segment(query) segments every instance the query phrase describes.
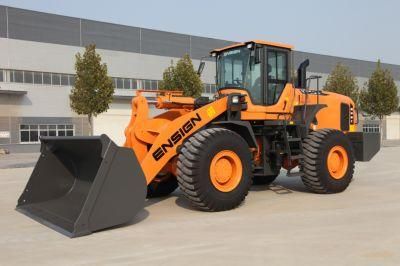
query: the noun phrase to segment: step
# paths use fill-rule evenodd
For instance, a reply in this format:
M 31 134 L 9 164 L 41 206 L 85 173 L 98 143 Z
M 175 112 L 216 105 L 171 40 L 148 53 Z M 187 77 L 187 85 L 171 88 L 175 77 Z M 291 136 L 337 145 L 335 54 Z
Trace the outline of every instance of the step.
M 300 171 L 295 172 L 291 173 L 293 172 L 288 171 L 286 175 L 286 176 L 291 177 L 295 177 L 300 176 L 304 173 Z
M 304 158 L 304 155 L 302 154 L 297 154 L 299 155 L 294 155 L 290 157 L 292 161 L 293 160 L 302 159 Z

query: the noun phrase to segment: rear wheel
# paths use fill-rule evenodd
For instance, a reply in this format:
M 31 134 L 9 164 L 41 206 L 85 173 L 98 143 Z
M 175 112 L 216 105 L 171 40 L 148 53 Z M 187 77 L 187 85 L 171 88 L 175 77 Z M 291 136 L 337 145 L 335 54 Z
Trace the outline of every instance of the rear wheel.
M 253 185 L 267 185 L 272 183 L 279 175 L 280 174 L 275 174 L 277 175 L 260 176 L 254 176 L 253 179 Z
M 193 206 L 201 210 L 208 211 L 222 211 L 232 209 L 238 206 L 245 198 L 250 188 L 252 179 L 251 162 L 251 154 L 247 142 L 240 136 L 234 132 L 226 129 L 218 128 L 210 128 L 199 131 L 186 141 L 183 146 L 178 157 L 177 168 L 177 177 L 179 186 L 185 197 L 189 199 Z
M 331 129 L 324 129 L 312 132 L 308 136 L 304 141 L 303 148 L 305 157 L 301 166 L 303 174 L 301 179 L 307 188 L 314 192 L 324 194 L 342 192 L 347 188 L 352 179 L 354 171 L 354 159 L 352 146 L 347 136 L 340 131 Z
M 176 177 L 169 173 L 167 174 L 159 175 L 155 178 L 153 180 L 148 186 L 147 189 L 147 198 L 165 197 L 172 193 L 174 191 L 175 191 L 178 186 L 177 180 Z

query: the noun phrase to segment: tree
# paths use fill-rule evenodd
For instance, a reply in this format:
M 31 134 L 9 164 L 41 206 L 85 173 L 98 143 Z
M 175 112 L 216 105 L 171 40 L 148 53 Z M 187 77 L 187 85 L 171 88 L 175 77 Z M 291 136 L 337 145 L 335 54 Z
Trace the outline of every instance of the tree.
M 332 71 L 328 78 L 323 90 L 333 92 L 348 96 L 354 101 L 356 105 L 358 105 L 359 99 L 359 89 L 356 78 L 352 74 L 349 68 L 345 66 L 340 63 L 338 63 Z
M 367 84 L 367 88 L 361 92 L 360 97 L 361 110 L 368 114 L 372 116 L 376 116 L 380 121 L 380 126 L 382 126 L 382 121 L 385 115 L 389 115 L 397 110 L 399 105 L 399 99 L 397 95 L 398 93 L 396 85 L 390 71 L 386 69 L 382 69 L 380 60 L 378 61 L 376 70 L 372 74 Z
M 163 73 L 163 80 L 159 86 L 161 90 L 182 90 L 184 95 L 184 96 L 197 97 L 201 95 L 203 88 L 201 80 L 199 76 L 195 70 L 194 70 L 192 62 L 189 55 L 185 54 L 177 63 L 175 67 L 172 61 L 171 64 Z
M 107 66 L 105 63 L 101 63 L 101 56 L 97 54 L 95 45 L 90 45 L 85 48 L 84 54 L 77 53 L 75 65 L 76 75 L 75 85 L 71 91 L 70 98 L 70 107 L 77 113 L 83 115 L 87 115 L 90 127 L 91 134 L 93 134 L 93 127 L 92 118 L 103 112 L 107 111 L 112 100 L 112 96 L 114 92 L 114 88 L 112 80 L 107 73 Z

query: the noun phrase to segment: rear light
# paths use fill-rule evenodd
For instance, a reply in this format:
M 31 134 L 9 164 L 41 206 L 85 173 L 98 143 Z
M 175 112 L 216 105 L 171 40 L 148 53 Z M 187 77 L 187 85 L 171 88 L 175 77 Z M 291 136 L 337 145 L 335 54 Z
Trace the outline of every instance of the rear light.
M 350 124 L 354 124 L 354 109 L 353 105 L 350 105 Z

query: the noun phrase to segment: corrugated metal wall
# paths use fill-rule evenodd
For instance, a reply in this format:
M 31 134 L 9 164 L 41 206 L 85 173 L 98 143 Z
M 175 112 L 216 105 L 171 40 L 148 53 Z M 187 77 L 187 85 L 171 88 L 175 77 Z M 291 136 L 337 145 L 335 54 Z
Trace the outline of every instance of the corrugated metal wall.
M 0 37 L 6 38 L 7 36 L 7 8 L 3 6 L 0 6 Z
M 195 36 L 191 36 L 191 56 L 194 58 L 200 59 L 202 57 L 208 55 L 210 51 L 216 48 L 224 47 L 233 44 L 233 42 L 226 41 L 224 40 L 220 40 Z
M 82 44 L 84 46 L 95 43 L 99 48 L 113 50 L 131 52 L 136 53 L 140 53 L 140 28 L 135 27 L 131 27 L 119 25 L 108 23 L 99 22 L 87 20 L 81 20 Z
M 80 45 L 80 20 L 76 18 L 73 18 L 38 12 L 34 12 L 15 8 L 8 8 L 8 24 L 9 38 L 16 39 L 51 43 L 78 46 Z
M 298 66 L 300 63 L 306 59 L 310 59 L 310 65 L 309 70 L 313 72 L 324 73 L 330 73 L 336 65 L 336 64 L 341 63 L 351 69 L 353 75 L 360 77 L 369 77 L 376 68 L 376 62 L 372 62 L 368 61 L 351 59 L 347 58 L 331 56 L 317 54 L 297 51 L 295 51 L 294 56 L 294 66 Z M 382 64 L 383 67 L 390 70 L 393 76 L 397 79 L 400 77 L 400 66 L 391 64 Z
M 0 6 L 0 37 L 7 37 L 7 16 L 8 18 L 8 37 L 14 39 L 78 46 L 84 46 L 93 43 L 99 48 L 111 50 L 172 57 L 181 57 L 185 54 L 189 54 L 192 58 L 197 59 L 207 55 L 212 49 L 232 44 L 233 42 L 222 40 L 141 28 L 94 21 L 51 14 L 8 7 Z M 369 77 L 376 67 L 376 63 L 366 61 L 295 51 L 294 56 L 294 68 L 307 58 L 311 60 L 309 71 L 319 73 L 330 73 L 335 65 L 340 62 L 349 67 L 355 76 L 362 77 Z M 400 65 L 383 64 L 384 68 L 390 69 L 394 77 L 400 77 Z
M 96 44 L 98 48 L 118 51 L 122 51 L 172 57 L 181 57 L 185 54 L 189 54 L 193 59 L 199 59 L 204 56 L 208 55 L 210 50 L 221 46 L 232 44 L 233 42 L 226 41 L 208 38 L 197 37 L 188 35 L 134 27 L 94 21 L 20 9 L 10 7 L 0 6 L 0 37 L 7 37 L 7 16 L 6 12 L 8 8 L 8 22 L 9 38 L 23 40 L 77 46 L 83 46 L 94 43 Z
M 190 54 L 190 36 L 188 35 L 173 33 L 157 31 L 156 30 L 142 29 L 141 52 L 145 54 L 160 55 L 160 56 L 167 55 L 173 57 L 181 57 L 185 54 Z

